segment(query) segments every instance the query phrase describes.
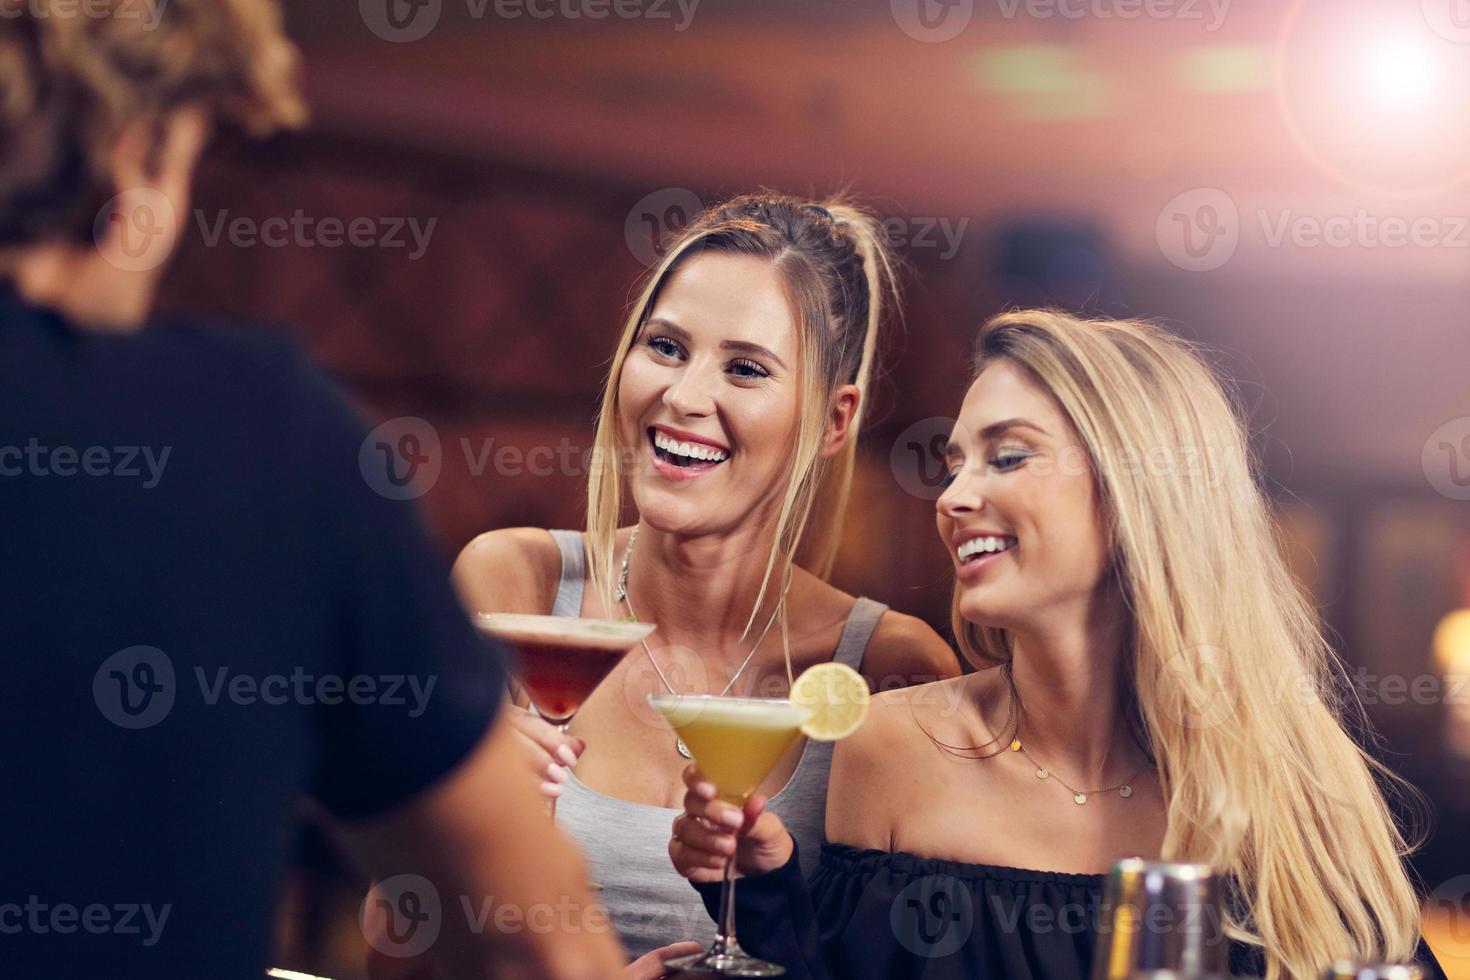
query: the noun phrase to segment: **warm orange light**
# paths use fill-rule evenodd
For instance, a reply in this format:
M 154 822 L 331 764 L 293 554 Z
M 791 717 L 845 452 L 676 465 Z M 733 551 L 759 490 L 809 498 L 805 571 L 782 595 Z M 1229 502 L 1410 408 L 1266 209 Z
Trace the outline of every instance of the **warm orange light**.
M 1470 608 L 1450 612 L 1439 624 L 1434 632 L 1432 644 L 1436 666 L 1442 676 L 1470 673 Z

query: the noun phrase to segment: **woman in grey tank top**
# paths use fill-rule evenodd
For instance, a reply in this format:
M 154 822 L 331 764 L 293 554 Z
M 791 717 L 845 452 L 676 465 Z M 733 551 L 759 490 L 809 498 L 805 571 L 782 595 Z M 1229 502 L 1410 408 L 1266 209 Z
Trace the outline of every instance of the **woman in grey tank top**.
M 660 624 L 646 646 L 634 650 L 581 708 L 567 739 L 525 710 L 511 712 L 535 751 L 546 795 L 559 798 L 556 819 L 583 848 L 592 878 L 629 953 L 636 958 L 681 940 L 707 941 L 714 930 L 694 890 L 675 872 L 667 853 L 670 826 L 682 809 L 684 758 L 673 735 L 645 703 L 646 694 L 663 691 L 784 698 L 791 678 L 813 663 L 836 659 L 888 688 L 958 674 L 956 655 L 927 626 L 868 599 L 855 599 L 826 584 L 838 544 L 891 266 L 876 219 L 849 206 L 766 194 L 741 197 L 709 209 L 688 225 L 647 279 L 615 352 L 598 422 L 585 532 L 511 529 L 483 534 L 464 550 L 455 577 L 472 610 L 638 619 Z M 803 743 L 761 789 L 814 859 L 822 843 L 831 744 Z M 634 975 L 657 976 L 661 952 L 635 963 Z M 628 496 L 638 514 L 635 527 L 618 527 Z

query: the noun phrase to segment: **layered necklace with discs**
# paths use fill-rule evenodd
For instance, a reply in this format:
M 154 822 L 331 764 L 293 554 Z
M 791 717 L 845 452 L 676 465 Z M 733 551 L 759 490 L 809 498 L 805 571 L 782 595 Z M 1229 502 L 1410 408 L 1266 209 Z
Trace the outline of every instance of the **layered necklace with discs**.
M 632 606 L 627 587 L 630 560 L 637 540 L 638 530 L 637 525 L 631 531 L 627 547 L 621 563 L 615 595 L 615 599 L 626 605 L 630 618 L 636 622 L 638 617 Z M 785 602 L 784 592 L 761 633 L 739 666 L 718 696 L 724 697 L 733 687 L 735 683 L 751 662 L 757 650 L 771 629 Z M 647 657 L 668 693 L 677 697 L 680 693 L 671 684 L 658 663 L 645 639 L 640 642 Z M 692 754 L 683 740 L 676 736 L 676 749 L 684 759 L 693 759 Z
M 1072 786 L 1051 770 L 1036 760 L 1022 742 L 1019 731 L 1022 712 L 1019 707 L 1019 699 L 1015 690 L 1014 681 L 1009 672 L 1009 663 L 1001 667 L 1011 694 L 1005 730 L 1009 735 L 1008 747 L 1010 751 L 1021 753 L 1034 768 L 1034 774 L 1038 780 L 1052 780 L 1066 789 L 1072 796 L 1073 802 L 1079 806 L 1088 804 L 1089 798 L 1116 791 L 1121 798 L 1127 799 L 1133 795 L 1133 783 L 1153 766 L 1146 764 L 1119 784 L 1099 789 L 1081 789 Z M 997 738 L 984 744 L 988 745 L 1005 740 Z M 987 758 L 996 753 L 975 758 Z

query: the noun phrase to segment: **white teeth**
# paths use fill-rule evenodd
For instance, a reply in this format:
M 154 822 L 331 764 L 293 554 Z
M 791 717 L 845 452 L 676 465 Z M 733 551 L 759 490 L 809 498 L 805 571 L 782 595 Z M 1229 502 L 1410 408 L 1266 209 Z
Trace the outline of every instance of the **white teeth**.
M 729 453 L 699 444 L 676 441 L 658 430 L 654 430 L 654 443 L 656 447 L 666 452 L 689 458 L 706 461 L 721 462 L 728 458 Z
M 997 536 L 973 538 L 962 543 L 957 550 L 957 556 L 961 562 L 978 553 L 995 553 L 1008 550 L 1017 544 L 1015 537 Z

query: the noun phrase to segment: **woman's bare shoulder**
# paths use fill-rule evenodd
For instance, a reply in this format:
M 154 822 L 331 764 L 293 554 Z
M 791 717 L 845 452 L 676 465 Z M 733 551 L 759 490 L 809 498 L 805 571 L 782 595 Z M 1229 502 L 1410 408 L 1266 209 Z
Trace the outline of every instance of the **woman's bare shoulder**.
M 942 776 L 943 756 L 930 736 L 944 738 L 934 728 L 947 732 L 946 716 L 964 709 L 968 680 L 973 674 L 886 691 L 873 696 L 867 719 L 858 731 L 834 746 L 828 793 L 827 834 L 832 841 L 887 850 L 896 817 L 926 795 L 926 783 Z
M 547 529 L 532 527 L 517 527 L 487 531 L 475 537 L 464 547 L 454 565 L 452 576 L 462 601 L 470 611 L 496 611 L 546 614 L 550 612 L 561 573 L 561 555 L 555 540 Z

